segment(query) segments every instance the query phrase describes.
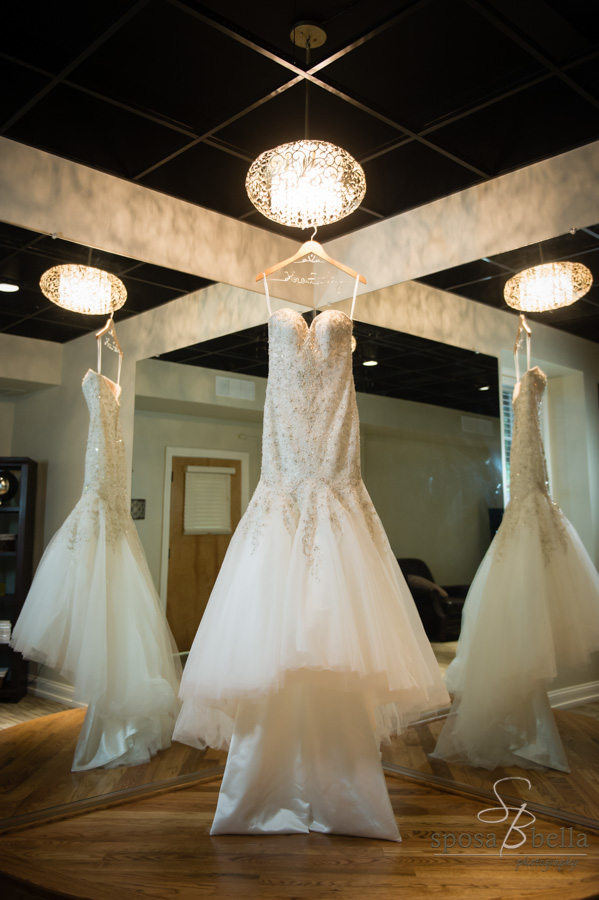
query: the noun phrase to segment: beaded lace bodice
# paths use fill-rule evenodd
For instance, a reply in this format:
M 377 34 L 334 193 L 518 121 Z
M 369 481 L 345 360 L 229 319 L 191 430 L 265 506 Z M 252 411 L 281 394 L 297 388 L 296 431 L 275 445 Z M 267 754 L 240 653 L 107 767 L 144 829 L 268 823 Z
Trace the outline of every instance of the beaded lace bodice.
M 565 528 L 561 511 L 551 498 L 549 490 L 548 476 L 540 424 L 540 407 L 547 381 L 546 374 L 536 366 L 527 371 L 515 389 L 513 401 L 514 417 L 513 436 L 510 457 L 510 499 L 497 538 L 497 553 L 502 552 L 503 546 L 513 533 L 521 518 L 538 532 L 545 561 L 549 561 L 551 555 L 559 545 L 565 546 Z
M 549 494 L 548 476 L 540 427 L 540 407 L 547 381 L 546 374 L 535 366 L 524 374 L 513 400 L 514 422 L 510 462 L 510 494 L 511 502 L 519 503 L 532 491 L 540 491 Z
M 90 369 L 83 379 L 82 388 L 89 412 L 90 418 L 85 463 L 85 477 L 82 497 L 69 518 L 70 526 L 70 544 L 74 547 L 77 542 L 88 538 L 90 528 L 97 538 L 100 516 L 105 523 L 107 540 L 111 543 L 128 530 L 131 523 L 128 501 L 124 446 L 121 431 L 118 401 L 106 378 Z
M 317 316 L 309 328 L 302 316 L 288 308 L 276 311 L 269 321 L 269 377 L 266 395 L 264 417 L 262 479 L 266 482 L 298 498 L 314 481 L 322 481 L 342 491 L 360 475 L 359 458 L 359 425 L 352 374 L 351 345 L 352 322 L 343 312 L 328 311 Z
M 82 383 L 82 389 L 89 409 L 90 419 L 86 454 L 84 492 L 94 491 L 105 501 L 116 499 L 127 510 L 124 448 L 121 431 L 118 402 L 106 378 L 90 369 L 86 374 Z
M 264 413 L 261 479 L 245 518 L 244 527 L 253 531 L 255 539 L 259 538 L 260 524 L 276 504 L 282 508 L 287 528 L 291 533 L 300 526 L 305 553 L 312 559 L 314 554 L 314 538 L 318 519 L 325 516 L 334 532 L 339 533 L 341 527 L 338 515 L 339 504 L 347 509 L 360 509 L 372 535 L 377 529 L 378 519 L 361 479 L 359 423 L 352 372 L 352 320 L 342 311 L 328 310 L 318 315 L 309 327 L 301 314 L 289 309 L 280 309 L 269 318 L 269 374 Z

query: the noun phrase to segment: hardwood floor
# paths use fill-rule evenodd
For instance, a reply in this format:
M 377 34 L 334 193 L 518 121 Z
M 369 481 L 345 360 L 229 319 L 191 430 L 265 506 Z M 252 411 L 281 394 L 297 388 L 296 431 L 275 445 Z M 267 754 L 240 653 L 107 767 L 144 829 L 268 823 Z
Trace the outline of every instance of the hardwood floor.
M 32 719 L 71 709 L 67 705 L 37 697 L 31 694 L 27 694 L 17 703 L 4 703 L 0 704 L 0 730 L 2 730 Z
M 507 777 L 527 777 L 532 784 L 530 790 L 523 781 L 512 781 L 506 793 L 521 802 L 526 800 L 533 808 L 545 813 L 558 810 L 565 821 L 599 830 L 599 720 L 570 710 L 553 710 L 571 769 L 570 774 L 548 769 L 498 768 L 491 771 L 447 762 L 429 757 L 444 722 L 444 718 L 434 720 L 413 726 L 390 744 L 383 747 L 383 763 L 388 764 L 395 770 L 405 774 L 410 770 L 433 784 L 463 788 L 480 796 L 493 797 L 493 786 L 497 779 Z
M 102 804 L 131 798 L 155 789 L 186 784 L 195 779 L 197 772 L 221 772 L 226 760 L 226 753 L 211 750 L 201 751 L 176 743 L 144 765 L 76 773 L 70 771 L 78 734 L 84 714 L 84 709 L 75 709 L 26 722 L 0 732 L 0 782 L 4 790 L 0 818 L 0 831 L 30 822 L 39 821 L 41 817 L 66 815 Z M 448 787 L 480 797 L 493 797 L 493 786 L 498 777 L 527 776 L 531 782 L 530 790 L 523 782 L 510 782 L 509 796 L 543 814 L 559 814 L 565 823 L 599 830 L 599 775 L 597 771 L 599 744 L 599 720 L 558 709 L 556 718 L 572 769 L 570 775 L 550 770 L 526 770 L 514 768 L 489 771 L 445 763 L 428 757 L 435 744 L 443 720 L 433 720 L 411 728 L 383 749 L 383 762 L 389 770 L 441 787 Z
M 0 832 L 4 827 L 38 819 L 41 813 L 51 811 L 54 816 L 70 810 L 70 804 L 78 804 L 72 809 L 82 809 L 97 798 L 109 798 L 118 799 L 147 789 L 158 783 L 165 785 L 179 782 L 186 777 L 206 769 L 221 771 L 227 755 L 213 750 L 200 751 L 176 742 L 169 749 L 158 754 L 144 766 L 126 766 L 73 773 L 71 767 L 78 736 L 86 709 L 73 709 L 26 722 L 0 732 L 0 782 L 3 788 L 2 810 L 0 816 Z
M 481 824 L 476 815 L 484 804 L 397 776 L 388 776 L 387 783 L 402 835 L 402 844 L 329 835 L 234 836 L 210 837 L 208 832 L 215 808 L 220 779 L 211 778 L 187 788 L 7 834 L 0 844 L 2 900 L 49 900 L 54 897 L 87 898 L 91 900 L 197 900 L 205 897 L 226 900 L 421 900 L 428 897 L 446 900 L 581 900 L 597 896 L 599 885 L 599 836 L 574 829 L 571 848 L 568 829 L 562 837 L 558 824 L 538 818 L 534 824 L 535 848 L 530 827 L 525 847 L 499 855 L 508 824 Z M 473 847 L 478 832 L 497 847 Z

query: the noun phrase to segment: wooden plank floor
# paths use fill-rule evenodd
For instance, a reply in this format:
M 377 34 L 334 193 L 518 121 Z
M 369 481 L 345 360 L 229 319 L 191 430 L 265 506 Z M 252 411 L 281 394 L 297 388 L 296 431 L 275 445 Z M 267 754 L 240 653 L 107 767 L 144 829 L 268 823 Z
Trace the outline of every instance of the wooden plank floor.
M 402 771 L 409 769 L 430 777 L 433 783 L 440 784 L 435 778 L 470 789 L 483 796 L 491 794 L 495 782 L 501 778 L 511 776 L 527 777 L 531 783 L 531 789 L 522 781 L 511 781 L 505 791 L 513 797 L 539 804 L 548 810 L 559 810 L 570 815 L 570 821 L 583 823 L 588 827 L 599 828 L 599 720 L 570 711 L 555 710 L 554 713 L 572 772 L 564 773 L 549 769 L 524 769 L 516 766 L 489 770 L 448 763 L 429 757 L 445 720 L 439 719 L 413 726 L 391 744 L 383 746 L 383 762 L 398 766 Z
M 77 739 L 86 709 L 72 709 L 19 724 L 0 732 L 0 781 L 3 791 L 0 819 L 4 820 L 45 810 L 53 810 L 64 805 L 168 781 L 203 770 L 223 766 L 227 755 L 212 750 L 200 751 L 179 743 L 173 743 L 169 749 L 158 754 L 146 764 L 138 766 L 126 766 L 73 773 L 71 769 Z
M 32 816 L 45 810 L 55 815 L 65 805 L 76 803 L 81 807 L 97 798 L 111 795 L 120 800 L 120 793 L 157 785 L 224 765 L 227 755 L 216 750 L 201 751 L 176 743 L 143 766 L 100 769 L 85 773 L 72 773 L 70 769 L 84 710 L 76 709 L 29 721 L 0 732 L 0 783 L 3 789 L 0 830 L 11 823 L 5 820 L 15 817 Z M 535 771 L 512 768 L 491 771 L 447 764 L 440 760 L 429 759 L 427 753 L 433 749 L 443 721 L 436 720 L 411 728 L 389 746 L 383 747 L 383 761 L 399 768 L 400 772 L 415 771 L 439 786 L 438 778 L 485 796 L 490 794 L 496 779 L 510 775 L 527 776 L 531 782 L 531 790 L 522 782 L 511 782 L 507 794 L 545 807 L 540 811 L 560 810 L 571 817 L 568 821 L 599 829 L 599 720 L 564 711 L 557 711 L 556 716 L 572 768 L 570 775 L 550 770 Z
M 35 718 L 67 710 L 71 708 L 69 705 L 53 701 L 38 697 L 32 694 L 26 694 L 19 702 L 15 703 L 4 702 L 0 704 L 0 730 L 4 729 Z
M 0 882 L 3 900 L 47 900 L 56 896 L 94 900 L 197 900 L 205 897 L 226 900 L 421 900 L 428 897 L 446 900 L 580 900 L 596 896 L 599 889 L 599 836 L 574 830 L 574 843 L 584 834 L 585 846 L 547 848 L 547 837 L 559 833 L 559 824 L 538 818 L 534 825 L 537 845 L 543 836 L 542 848 L 533 848 L 530 829 L 525 847 L 499 854 L 508 824 L 482 824 L 476 817 L 483 803 L 392 775 L 386 779 L 403 839 L 401 844 L 365 839 L 323 835 L 239 836 L 208 836 L 220 781 L 214 778 L 190 787 L 118 806 L 32 827 L 5 835 L 0 844 Z M 498 847 L 477 849 L 471 845 L 477 832 L 494 837 Z

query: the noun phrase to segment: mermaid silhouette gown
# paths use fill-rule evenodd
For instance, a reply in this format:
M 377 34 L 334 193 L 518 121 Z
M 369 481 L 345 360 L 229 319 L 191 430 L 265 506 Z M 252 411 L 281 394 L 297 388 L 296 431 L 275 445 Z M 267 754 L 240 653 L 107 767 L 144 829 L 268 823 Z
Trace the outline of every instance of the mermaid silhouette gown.
M 441 732 L 433 756 L 488 768 L 513 765 L 528 767 L 545 766 L 568 772 L 568 763 L 545 692 L 561 667 L 587 666 L 591 652 L 599 648 L 599 577 L 576 531 L 549 495 L 547 471 L 539 421 L 540 405 L 548 379 L 537 366 L 528 370 L 514 390 L 514 428 L 510 462 L 511 477 L 510 497 L 501 526 L 479 568 L 466 599 L 457 654 L 447 670 L 446 684 L 455 696 L 453 706 Z
M 88 705 L 76 749 L 72 771 L 144 763 L 159 750 L 168 748 L 179 706 L 177 698 L 180 667 L 174 642 L 154 588 L 144 552 L 129 511 L 124 451 L 119 418 L 118 385 L 90 369 L 83 378 L 83 391 L 90 415 L 83 493 L 76 506 L 46 548 L 15 629 L 11 645 L 23 655 L 59 671 L 74 685 L 74 699 Z
M 334 309 L 316 316 L 310 328 L 296 311 L 282 308 L 269 317 L 269 374 L 264 413 L 261 480 L 232 539 L 184 669 L 180 695 L 184 701 L 173 738 L 198 747 L 231 747 L 211 833 L 335 832 L 400 840 L 380 765 L 379 745 L 422 711 L 447 706 L 448 700 L 439 669 L 410 594 L 360 475 L 359 426 L 352 372 L 351 318 Z

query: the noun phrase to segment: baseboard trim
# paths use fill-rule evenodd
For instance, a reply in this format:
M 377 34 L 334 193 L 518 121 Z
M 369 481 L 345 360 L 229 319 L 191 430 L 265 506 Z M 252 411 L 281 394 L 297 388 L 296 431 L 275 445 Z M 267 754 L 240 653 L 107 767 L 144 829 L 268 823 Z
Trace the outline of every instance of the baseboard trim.
M 574 685 L 554 690 L 548 693 L 550 704 L 552 708 L 565 708 L 586 702 L 591 702 L 599 699 L 599 681 Z
M 38 697 L 60 703 L 73 708 L 83 707 L 86 705 L 73 699 L 74 690 L 72 685 L 47 679 L 36 675 L 28 685 L 28 692 Z

